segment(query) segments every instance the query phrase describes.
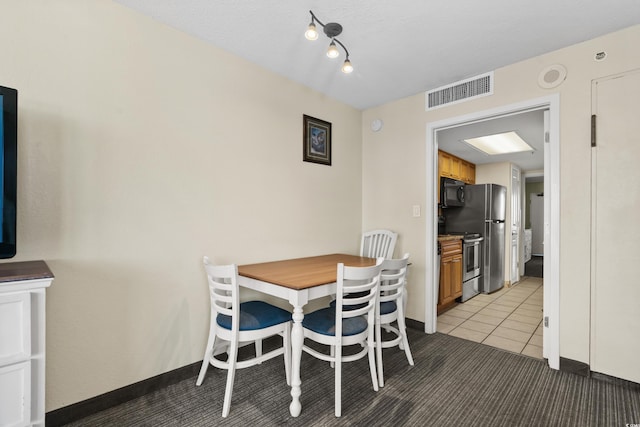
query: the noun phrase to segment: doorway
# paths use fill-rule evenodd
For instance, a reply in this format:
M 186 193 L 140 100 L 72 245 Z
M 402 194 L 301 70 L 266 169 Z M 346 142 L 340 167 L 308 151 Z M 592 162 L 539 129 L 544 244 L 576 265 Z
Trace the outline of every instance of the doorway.
M 528 196 L 527 214 L 528 236 L 528 254 L 525 250 L 526 257 L 525 258 L 525 275 L 531 277 L 543 277 L 543 272 L 544 232 L 544 193 L 542 188 L 542 182 L 533 182 L 526 185 L 526 192 Z
M 536 110 L 549 110 L 549 114 L 545 114 L 546 143 L 544 157 L 545 181 L 545 188 L 554 188 L 545 207 L 545 243 L 545 259 L 549 261 L 545 272 L 544 317 L 545 321 L 544 332 L 543 357 L 547 358 L 550 368 L 559 369 L 559 292 L 558 288 L 559 274 L 558 256 L 559 248 L 559 137 L 559 96 L 555 95 L 540 98 L 506 106 L 427 124 L 427 163 L 431 168 L 427 167 L 427 200 L 436 200 L 438 185 L 437 172 L 438 132 L 445 129 L 485 121 Z M 438 279 L 435 268 L 427 279 L 425 308 L 425 333 L 436 333 L 437 315 L 436 305 L 438 292 Z M 435 203 L 432 210 L 428 209 L 426 213 L 427 224 L 432 224 L 427 228 L 426 239 L 426 249 L 427 265 L 434 265 L 438 262 L 437 253 L 437 207 Z

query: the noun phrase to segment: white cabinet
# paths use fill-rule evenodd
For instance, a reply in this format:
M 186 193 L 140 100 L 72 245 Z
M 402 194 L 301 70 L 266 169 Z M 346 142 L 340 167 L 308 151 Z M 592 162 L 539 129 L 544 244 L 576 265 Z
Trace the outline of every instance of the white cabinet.
M 3 427 L 7 426 L 18 427 L 30 425 L 31 404 L 31 365 L 30 360 L 18 363 L 0 367 L 0 405 L 2 409 L 0 413 L 0 423 Z
M 45 289 L 52 284 L 53 276 L 44 261 L 30 261 L 0 264 L 0 427 L 37 426 L 45 426 L 45 420 Z

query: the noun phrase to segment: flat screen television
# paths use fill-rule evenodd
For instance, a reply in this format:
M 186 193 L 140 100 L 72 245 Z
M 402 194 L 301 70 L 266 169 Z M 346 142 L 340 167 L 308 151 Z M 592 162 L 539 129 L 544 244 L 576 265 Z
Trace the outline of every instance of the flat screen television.
M 0 209 L 2 228 L 0 239 L 0 258 L 10 258 L 16 255 L 16 233 L 17 169 L 17 100 L 18 93 L 16 89 L 0 86 L 0 109 L 2 113 L 0 118 Z

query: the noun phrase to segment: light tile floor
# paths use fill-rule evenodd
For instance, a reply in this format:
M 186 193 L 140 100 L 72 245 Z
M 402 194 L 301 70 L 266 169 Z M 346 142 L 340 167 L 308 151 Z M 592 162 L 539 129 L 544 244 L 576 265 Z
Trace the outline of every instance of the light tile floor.
M 480 294 L 469 300 L 460 304 L 437 317 L 437 331 L 443 333 L 510 351 L 542 359 L 542 319 L 543 297 L 543 278 L 523 277 L 521 281 L 509 288 L 504 288 L 489 295 Z

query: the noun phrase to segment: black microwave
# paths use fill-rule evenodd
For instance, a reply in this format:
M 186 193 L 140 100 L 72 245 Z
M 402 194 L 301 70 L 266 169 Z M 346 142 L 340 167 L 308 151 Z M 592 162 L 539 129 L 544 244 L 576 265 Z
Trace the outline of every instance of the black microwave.
M 443 177 L 441 178 L 440 195 L 440 199 L 441 207 L 445 208 L 450 207 L 460 207 L 464 206 L 464 194 L 465 182 Z

